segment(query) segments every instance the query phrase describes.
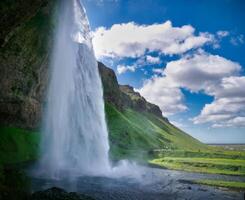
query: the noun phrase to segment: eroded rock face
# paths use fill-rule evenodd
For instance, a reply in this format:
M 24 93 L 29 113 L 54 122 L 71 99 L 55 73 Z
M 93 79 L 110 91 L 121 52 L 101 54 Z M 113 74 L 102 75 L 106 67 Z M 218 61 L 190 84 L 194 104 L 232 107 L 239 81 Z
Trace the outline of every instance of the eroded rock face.
M 129 101 L 128 102 L 126 101 L 129 105 L 128 106 L 133 109 L 142 112 L 148 112 L 153 114 L 161 118 L 162 116 L 163 118 L 162 113 L 159 107 L 146 101 L 144 97 L 141 96 L 139 92 L 134 91 L 133 87 L 132 87 L 128 85 L 120 85 L 120 89 L 122 93 L 123 93 L 129 97 Z
M 121 110 L 123 107 L 122 96 L 116 76 L 113 70 L 105 66 L 103 63 L 99 62 L 98 61 L 98 66 L 101 77 L 102 82 L 103 86 L 104 96 L 105 102 L 107 102 L 115 106 L 116 107 Z
M 8 40 L 10 35 L 8 34 L 10 33 L 17 27 L 22 23 L 29 19 L 34 15 L 35 15 L 37 11 L 42 5 L 47 4 L 48 0 L 17 0 L 13 1 L 5 0 L 1 0 L 0 5 L 0 11 L 1 15 L 0 22 L 0 31 L 1 29 L 0 36 L 0 46 L 3 46 L 6 41 L 7 40 Z
M 117 109 L 121 110 L 126 108 L 130 108 L 137 111 L 142 112 L 148 112 L 153 114 L 161 118 L 163 118 L 167 121 L 167 118 L 162 117 L 162 113 L 159 107 L 146 101 L 144 97 L 141 96 L 139 92 L 134 91 L 134 88 L 128 85 L 119 85 L 114 71 L 111 69 L 107 67 L 102 63 L 98 62 L 98 65 L 103 85 L 104 89 L 104 95 L 105 101 L 114 105 Z
M 0 35 L 1 46 L 0 55 L 0 124 L 12 125 L 25 128 L 35 128 L 39 125 L 46 88 L 48 76 L 48 64 L 52 39 L 52 34 L 53 28 L 51 18 L 53 6 L 54 5 L 53 1 L 41 0 L 26 1 L 18 0 L 11 2 L 4 0 L 0 2 L 1 6 L 0 13 L 2 17 L 0 21 L 0 26 L 3 31 Z

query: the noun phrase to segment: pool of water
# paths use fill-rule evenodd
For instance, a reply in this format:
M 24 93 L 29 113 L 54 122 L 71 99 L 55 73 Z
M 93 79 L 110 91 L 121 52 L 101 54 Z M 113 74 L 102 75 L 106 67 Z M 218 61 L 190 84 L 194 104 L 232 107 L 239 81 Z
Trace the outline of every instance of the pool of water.
M 68 191 L 76 192 L 88 195 L 96 199 L 101 200 L 150 200 L 186 199 L 206 199 L 225 200 L 244 199 L 244 192 L 240 191 L 232 191 L 225 189 L 210 187 L 201 185 L 191 184 L 185 181 L 199 179 L 212 179 L 232 181 L 245 181 L 245 177 L 219 175 L 192 173 L 168 170 L 146 167 L 141 167 L 141 172 L 139 176 L 126 175 L 122 177 L 93 177 L 83 176 L 76 178 L 68 179 L 64 172 L 64 177 L 58 180 L 50 180 L 43 178 L 34 178 L 32 182 L 32 190 L 35 191 L 47 189 L 54 186 L 62 188 Z

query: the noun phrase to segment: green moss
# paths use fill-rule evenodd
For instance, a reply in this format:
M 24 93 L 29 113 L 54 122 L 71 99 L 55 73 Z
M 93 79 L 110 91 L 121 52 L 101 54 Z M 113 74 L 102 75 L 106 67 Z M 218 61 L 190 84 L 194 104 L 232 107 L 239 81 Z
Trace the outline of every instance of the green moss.
M 38 132 L 33 132 L 11 127 L 0 127 L 0 165 L 13 164 L 21 162 L 24 162 L 36 159 L 39 149 L 40 134 L 36 133 Z
M 21 170 L 19 164 L 35 160 L 38 158 L 40 136 L 37 132 L 29 131 L 17 128 L 9 127 L 0 127 L 0 199 L 26 199 L 29 189 L 30 183 L 28 178 L 25 174 L 25 172 Z

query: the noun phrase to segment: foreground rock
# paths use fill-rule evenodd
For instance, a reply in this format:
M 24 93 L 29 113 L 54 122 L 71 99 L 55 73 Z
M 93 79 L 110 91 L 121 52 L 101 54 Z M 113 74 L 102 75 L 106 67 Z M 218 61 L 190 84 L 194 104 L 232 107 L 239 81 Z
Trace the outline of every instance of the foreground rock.
M 32 194 L 30 200 L 94 200 L 94 199 L 90 197 L 85 195 L 79 194 L 72 192 L 69 193 L 64 190 L 59 188 L 54 187 L 43 191 L 36 192 Z

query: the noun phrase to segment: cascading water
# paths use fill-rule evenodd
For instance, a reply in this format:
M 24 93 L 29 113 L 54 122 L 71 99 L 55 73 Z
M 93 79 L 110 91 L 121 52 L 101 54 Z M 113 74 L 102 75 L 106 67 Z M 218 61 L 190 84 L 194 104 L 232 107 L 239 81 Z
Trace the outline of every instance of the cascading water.
M 42 157 L 40 162 L 41 168 L 49 177 L 58 177 L 64 172 L 72 172 L 72 174 L 105 174 L 111 170 L 108 155 L 109 148 L 108 139 L 108 134 L 105 119 L 102 85 L 97 66 L 97 62 L 94 55 L 89 27 L 89 25 L 84 8 L 79 0 L 63 0 L 61 4 L 61 10 L 59 18 L 59 23 L 56 31 L 52 62 L 51 77 L 47 101 L 47 106 L 44 123 L 42 149 Z

